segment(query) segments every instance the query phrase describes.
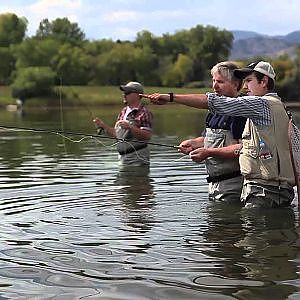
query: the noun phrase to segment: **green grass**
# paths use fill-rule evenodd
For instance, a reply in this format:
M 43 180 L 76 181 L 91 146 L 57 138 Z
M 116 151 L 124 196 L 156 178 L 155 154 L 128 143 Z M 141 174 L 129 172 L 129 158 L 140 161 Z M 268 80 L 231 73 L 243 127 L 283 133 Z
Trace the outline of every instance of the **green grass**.
M 48 97 L 27 99 L 26 103 L 26 107 L 36 107 L 59 106 L 61 95 L 64 106 L 82 106 L 86 105 L 91 106 L 114 105 L 120 105 L 120 100 L 122 97 L 122 93 L 118 86 L 64 86 L 62 87 L 56 87 L 56 95 L 52 97 Z M 145 87 L 145 93 L 151 93 L 155 92 L 166 93 L 170 92 L 177 93 L 204 93 L 209 89 L 181 88 L 157 87 Z M 5 106 L 9 104 L 15 104 L 15 99 L 12 98 L 10 87 L 4 86 L 0 86 L 0 106 Z
M 9 87 L 5 86 L 0 86 L 0 106 L 5 106 L 9 104 L 15 104 L 15 102 L 11 95 L 11 89 Z

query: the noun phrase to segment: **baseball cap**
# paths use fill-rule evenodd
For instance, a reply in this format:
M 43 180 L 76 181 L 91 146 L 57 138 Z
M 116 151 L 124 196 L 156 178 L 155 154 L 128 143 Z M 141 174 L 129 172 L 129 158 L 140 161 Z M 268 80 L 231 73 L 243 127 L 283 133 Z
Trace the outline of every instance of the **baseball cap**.
M 125 92 L 139 93 L 143 94 L 144 90 L 142 85 L 138 82 L 132 82 L 134 81 L 130 82 L 129 82 L 125 85 L 120 85 L 120 90 L 121 90 Z
M 234 70 L 234 75 L 239 78 L 243 79 L 244 78 L 248 75 L 254 71 L 256 71 L 267 76 L 273 80 L 275 80 L 275 77 L 276 75 L 274 70 L 270 63 L 264 61 L 260 61 L 258 62 L 252 63 L 247 66 L 247 67 Z

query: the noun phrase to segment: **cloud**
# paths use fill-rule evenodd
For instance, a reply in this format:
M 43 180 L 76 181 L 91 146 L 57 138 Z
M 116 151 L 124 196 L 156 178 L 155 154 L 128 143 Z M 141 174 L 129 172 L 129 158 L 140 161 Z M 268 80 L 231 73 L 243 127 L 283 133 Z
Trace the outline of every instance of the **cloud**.
M 116 12 L 111 12 L 105 15 L 103 15 L 103 20 L 104 22 L 115 23 L 125 22 L 132 21 L 137 21 L 139 18 L 140 20 L 138 12 L 132 11 L 114 11 Z
M 29 6 L 32 12 L 35 13 L 39 13 L 43 14 L 51 12 L 60 13 L 64 13 L 68 11 L 69 10 L 77 10 L 81 8 L 82 4 L 80 0 L 41 0 Z
M 28 7 L 28 10 L 30 14 L 35 20 L 39 19 L 40 21 L 45 18 L 47 18 L 51 20 L 55 19 L 59 17 L 66 17 L 74 22 L 78 20 L 78 13 L 82 8 L 82 1 L 78 0 L 41 0 L 33 4 Z

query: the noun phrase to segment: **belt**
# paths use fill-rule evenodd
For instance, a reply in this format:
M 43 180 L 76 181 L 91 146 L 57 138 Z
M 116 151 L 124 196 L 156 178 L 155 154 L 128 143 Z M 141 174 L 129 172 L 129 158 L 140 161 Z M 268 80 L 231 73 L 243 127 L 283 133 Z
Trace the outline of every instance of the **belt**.
M 142 144 L 135 146 L 131 146 L 131 148 L 123 151 L 118 151 L 120 155 L 124 155 L 127 154 L 143 149 L 147 147 L 147 144 Z
M 228 173 L 216 176 L 208 176 L 206 179 L 208 183 L 213 182 L 211 183 L 219 182 L 225 180 L 230 179 L 241 176 L 241 175 L 240 171 L 234 171 L 236 172 Z

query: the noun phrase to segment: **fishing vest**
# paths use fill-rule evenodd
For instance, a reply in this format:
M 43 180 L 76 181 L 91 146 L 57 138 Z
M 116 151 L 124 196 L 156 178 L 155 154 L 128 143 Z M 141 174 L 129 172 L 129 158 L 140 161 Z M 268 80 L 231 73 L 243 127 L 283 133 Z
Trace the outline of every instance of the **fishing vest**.
M 279 97 L 271 96 L 263 96 L 263 98 L 267 100 L 270 107 L 272 121 L 270 126 L 258 126 L 253 124 L 252 120 L 248 119 L 247 120 L 243 134 L 242 141 L 243 146 L 241 151 L 239 160 L 242 174 L 245 178 L 245 182 L 249 181 L 253 182 L 286 188 L 290 188 L 295 185 L 294 177 L 288 143 L 288 126 L 289 118 Z
M 210 113 L 206 120 L 206 134 L 204 140 L 204 148 L 219 148 L 227 146 L 238 143 L 238 139 L 241 139 L 244 126 L 246 120 L 245 118 L 224 116 L 219 115 Z M 230 158 L 208 157 L 205 161 L 206 168 L 209 176 L 207 179 L 208 182 L 215 182 L 236 177 L 241 175 L 240 170 L 238 158 Z
M 147 147 L 147 143 L 143 141 L 137 141 L 137 140 L 132 134 L 130 129 L 126 129 L 121 127 L 122 126 L 118 126 L 115 128 L 116 134 L 116 138 L 118 139 L 125 140 L 124 142 L 120 141 L 118 142 L 116 146 L 118 151 L 120 155 L 123 155 L 131 153 L 142 149 Z M 135 120 L 128 120 L 130 125 L 136 126 L 136 124 Z

